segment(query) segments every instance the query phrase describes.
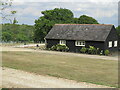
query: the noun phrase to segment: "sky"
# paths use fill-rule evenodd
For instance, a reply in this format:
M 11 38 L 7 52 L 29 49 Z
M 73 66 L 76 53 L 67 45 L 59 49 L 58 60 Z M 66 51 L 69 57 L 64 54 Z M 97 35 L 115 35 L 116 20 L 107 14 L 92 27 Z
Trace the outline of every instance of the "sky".
M 115 24 L 113 25 L 118 26 L 118 1 L 120 0 L 28 0 L 14 0 L 11 8 L 6 9 L 5 13 L 9 13 L 11 10 L 15 10 L 18 12 L 13 16 L 9 18 L 17 17 L 15 18 L 18 20 L 18 24 L 25 24 L 32 25 L 36 24 L 33 22 L 40 17 L 41 15 L 42 17 L 41 11 L 50 10 L 56 8 L 64 8 L 68 9 L 72 11 L 74 15 L 74 17 L 80 17 L 82 15 L 86 15 L 90 16 L 94 18 L 101 24 Z M 5 21 L 4 19 L 3 23 L 7 23 L 9 21 Z M 119 24 L 120 26 L 120 23 Z

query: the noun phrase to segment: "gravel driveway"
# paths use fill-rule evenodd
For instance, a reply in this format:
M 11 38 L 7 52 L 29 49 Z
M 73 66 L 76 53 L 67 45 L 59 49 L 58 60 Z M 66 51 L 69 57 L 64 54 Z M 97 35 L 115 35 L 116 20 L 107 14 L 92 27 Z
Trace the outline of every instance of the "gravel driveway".
M 27 72 L 14 69 L 8 68 L 4 68 L 6 67 L 2 68 L 2 88 L 108 88 L 110 87 L 99 85 L 91 84 L 83 82 L 80 82 L 78 83 L 74 81 L 65 79 L 52 77 L 48 76 L 37 75 L 32 73 Z

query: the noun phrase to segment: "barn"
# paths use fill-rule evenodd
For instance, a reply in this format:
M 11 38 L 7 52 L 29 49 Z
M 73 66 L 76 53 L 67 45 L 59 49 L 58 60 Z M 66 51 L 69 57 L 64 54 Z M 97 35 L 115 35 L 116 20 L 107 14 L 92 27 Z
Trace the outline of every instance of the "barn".
M 88 48 L 89 46 L 93 46 L 100 49 L 101 50 L 105 50 L 107 49 L 111 51 L 118 51 L 118 36 L 115 28 L 114 25 L 108 24 L 55 24 L 53 27 L 46 36 L 45 39 L 46 43 L 46 47 L 49 48 L 50 48 L 54 45 L 61 44 L 61 45 L 65 45 L 69 47 L 69 51 L 72 52 L 79 52 L 82 47 L 86 47 Z

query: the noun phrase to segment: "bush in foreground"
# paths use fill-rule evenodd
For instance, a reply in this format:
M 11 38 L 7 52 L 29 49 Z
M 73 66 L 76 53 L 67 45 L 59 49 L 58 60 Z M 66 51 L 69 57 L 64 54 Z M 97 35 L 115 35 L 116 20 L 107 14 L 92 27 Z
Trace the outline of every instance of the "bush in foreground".
M 102 50 L 98 49 L 100 48 L 96 48 L 93 46 L 89 46 L 89 48 L 83 47 L 80 49 L 80 52 L 83 53 L 91 54 L 100 55 L 104 55 L 108 56 L 110 53 L 110 51 L 108 50 L 104 50 L 106 51 Z
M 111 53 L 110 52 L 109 50 L 105 50 L 104 54 L 107 56 Z
M 61 51 L 68 51 L 69 49 L 66 45 L 62 45 L 58 44 L 57 45 L 53 45 L 50 49 L 50 50 Z
M 82 47 L 80 51 L 82 53 L 86 53 L 87 52 L 87 48 L 83 47 Z
M 93 46 L 89 46 L 88 53 L 91 54 L 96 54 L 97 49 Z

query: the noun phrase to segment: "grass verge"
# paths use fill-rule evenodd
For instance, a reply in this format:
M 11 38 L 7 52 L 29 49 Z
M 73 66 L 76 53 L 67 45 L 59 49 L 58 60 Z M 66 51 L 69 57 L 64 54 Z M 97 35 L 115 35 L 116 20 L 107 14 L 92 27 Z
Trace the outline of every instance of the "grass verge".
M 72 80 L 76 80 L 78 82 L 88 82 L 96 84 L 105 85 L 114 87 L 118 87 L 118 62 L 113 60 L 107 60 L 97 59 L 87 58 L 72 56 L 65 56 L 59 55 L 45 54 L 37 52 L 19 52 L 9 51 L 5 51 L 3 52 L 2 53 L 2 62 L 4 67 L 9 67 L 11 68 L 23 70 L 28 72 L 32 72 L 37 74 L 46 75 L 57 77 L 64 78 Z

